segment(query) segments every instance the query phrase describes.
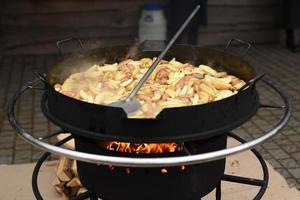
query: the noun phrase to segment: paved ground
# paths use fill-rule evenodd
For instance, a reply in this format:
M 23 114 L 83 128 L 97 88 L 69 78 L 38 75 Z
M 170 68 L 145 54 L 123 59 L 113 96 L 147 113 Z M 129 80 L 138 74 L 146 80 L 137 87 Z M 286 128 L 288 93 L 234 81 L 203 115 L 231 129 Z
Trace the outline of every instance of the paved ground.
M 267 72 L 268 76 L 283 90 L 291 97 L 293 104 L 293 115 L 289 123 L 279 136 L 259 147 L 258 148 L 264 157 L 287 179 L 289 183 L 295 185 L 300 189 L 300 100 L 300 72 L 300 53 L 294 53 L 275 45 L 265 45 L 253 48 L 247 59 L 251 61 L 253 65 L 262 70 Z M 5 112 L 5 106 L 9 97 L 21 86 L 23 82 L 34 79 L 30 69 L 35 68 L 42 72 L 48 66 L 60 57 L 56 55 L 15 55 L 13 56 L 3 56 L 0 62 L 0 160 L 0 164 L 9 164 L 33 162 L 39 157 L 40 151 L 27 144 L 23 140 L 16 136 L 6 119 Z M 35 90 L 31 90 L 23 97 L 18 105 L 16 113 L 22 124 L 26 128 L 36 136 L 42 135 L 57 128 L 48 122 L 41 113 L 39 106 L 41 91 Z M 236 131 L 240 135 L 247 139 L 255 138 L 259 136 L 274 125 L 282 113 L 279 109 L 262 109 L 255 118 Z M 282 103 L 276 95 L 268 88 L 262 84 L 257 85 L 264 103 L 282 105 Z

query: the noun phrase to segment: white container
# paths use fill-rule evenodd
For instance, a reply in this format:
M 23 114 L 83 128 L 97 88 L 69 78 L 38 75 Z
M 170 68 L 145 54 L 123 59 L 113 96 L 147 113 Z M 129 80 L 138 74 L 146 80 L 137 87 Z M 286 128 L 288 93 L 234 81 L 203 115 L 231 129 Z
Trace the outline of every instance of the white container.
M 155 3 L 148 3 L 144 5 L 141 17 L 139 21 L 139 37 L 140 41 L 149 40 L 166 40 L 167 38 L 167 23 L 162 6 L 161 4 Z

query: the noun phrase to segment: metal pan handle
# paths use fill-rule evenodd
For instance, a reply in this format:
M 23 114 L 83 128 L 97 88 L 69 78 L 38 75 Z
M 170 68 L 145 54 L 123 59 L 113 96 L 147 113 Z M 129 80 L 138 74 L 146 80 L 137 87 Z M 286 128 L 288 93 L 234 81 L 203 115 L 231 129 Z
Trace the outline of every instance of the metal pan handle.
M 261 74 L 260 74 L 256 76 L 245 84 L 245 85 L 241 87 L 238 91 L 239 94 L 240 92 L 241 91 L 250 86 L 256 84 L 256 82 L 262 79 L 262 78 L 267 74 L 263 73 Z
M 248 53 L 252 46 L 251 44 L 243 40 L 236 38 L 232 38 L 234 39 L 229 40 L 225 48 L 225 51 L 227 54 L 230 48 L 232 43 L 234 42 L 239 43 L 246 46 L 246 47 L 245 51 L 240 55 L 243 57 L 247 56 Z M 262 74 L 257 75 L 252 79 L 246 83 L 243 87 L 242 87 L 237 91 L 239 92 L 250 86 L 255 84 L 258 81 L 262 79 L 265 75 L 265 73 L 260 73 Z
M 35 69 L 33 67 L 32 72 L 36 77 L 36 79 L 32 81 L 27 83 L 27 87 L 31 89 L 44 90 L 45 90 L 46 85 L 47 81 L 46 78 L 46 74 L 43 74 L 39 72 Z M 36 86 L 39 85 L 41 83 L 43 83 L 43 86 Z
M 73 41 L 77 42 L 77 44 L 81 47 L 79 48 L 84 49 L 84 46 L 81 40 L 77 38 L 66 38 L 68 39 L 64 39 L 56 42 L 56 46 L 59 52 L 62 56 L 65 56 L 65 54 L 61 45 L 68 42 Z
M 41 82 L 46 83 L 47 82 L 46 78 L 46 74 L 43 74 L 39 72 L 35 69 L 32 69 L 32 72 Z
M 225 51 L 227 54 L 230 48 L 232 43 L 234 42 L 239 43 L 243 45 L 247 46 L 245 50 L 241 55 L 243 57 L 247 56 L 248 53 L 252 46 L 251 44 L 247 42 L 237 38 L 232 38 L 234 39 L 229 40 L 225 48 Z

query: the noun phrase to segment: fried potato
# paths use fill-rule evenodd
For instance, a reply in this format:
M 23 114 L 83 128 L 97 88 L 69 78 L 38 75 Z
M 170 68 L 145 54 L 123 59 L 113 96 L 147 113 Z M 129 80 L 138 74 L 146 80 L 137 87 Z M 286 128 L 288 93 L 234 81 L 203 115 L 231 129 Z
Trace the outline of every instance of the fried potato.
M 132 83 L 133 81 L 133 79 L 131 78 L 127 80 L 121 83 L 120 82 L 120 86 L 125 87 Z
M 181 63 L 174 58 L 170 61 L 162 60 L 146 82 L 138 92 L 135 98 L 141 103 L 141 108 L 138 112 L 128 117 L 135 118 L 154 118 L 164 108 L 204 104 L 207 103 L 220 100 L 231 96 L 237 93 L 239 89 L 243 87 L 246 83 L 240 79 L 223 71 L 217 71 L 211 67 L 206 65 L 202 65 L 195 67 L 188 63 Z M 101 66 L 97 65 L 93 65 L 85 71 L 78 73 L 71 74 L 63 83 L 54 85 L 55 90 L 73 98 L 92 103 L 106 105 L 112 102 L 122 99 L 126 99 L 129 94 L 137 83 L 143 76 L 156 58 L 143 58 L 139 60 L 128 59 L 120 63 L 106 64 Z
M 224 79 L 226 80 L 223 80 L 221 79 L 208 76 L 206 76 L 208 80 L 215 89 L 220 90 L 228 90 L 232 89 L 231 83 L 230 85 L 228 82 L 228 80 Z M 230 79 L 229 82 L 231 81 Z
M 90 95 L 88 95 L 85 91 L 81 90 L 80 89 L 79 94 L 83 101 L 89 102 L 90 103 L 94 103 L 94 98 Z
M 199 68 L 204 71 L 204 72 L 213 76 L 217 76 L 217 71 L 216 71 L 210 67 L 205 65 L 200 65 Z
M 114 72 L 118 70 L 118 66 L 116 62 L 115 64 L 111 65 L 106 65 L 99 68 L 99 71 L 106 72 Z

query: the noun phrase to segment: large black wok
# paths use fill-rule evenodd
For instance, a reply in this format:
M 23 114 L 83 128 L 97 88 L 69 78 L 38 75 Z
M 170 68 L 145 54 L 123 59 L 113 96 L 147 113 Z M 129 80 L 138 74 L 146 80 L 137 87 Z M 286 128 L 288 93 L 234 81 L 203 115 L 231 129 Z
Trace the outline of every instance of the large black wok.
M 128 46 L 117 46 L 115 47 L 100 48 L 86 51 L 80 54 L 72 55 L 53 66 L 49 68 L 45 82 L 46 88 L 42 101 L 42 109 L 44 113 L 50 120 L 64 129 L 76 135 L 94 139 L 140 142 L 151 142 L 184 141 L 209 138 L 224 133 L 237 127 L 252 117 L 259 107 L 259 98 L 255 88 L 255 84 L 249 84 L 249 87 L 239 92 L 238 94 L 222 100 L 208 104 L 193 106 L 174 108 L 166 108 L 154 119 L 129 119 L 121 108 L 111 107 L 87 103 L 64 95 L 56 91 L 52 85 L 58 83 L 62 84 L 65 79 L 71 74 L 82 70 L 95 64 L 111 63 L 118 62 L 128 58 L 138 59 L 145 57 L 156 57 L 160 52 L 148 50 L 132 52 Z M 189 62 L 196 65 L 205 64 L 215 67 L 217 69 L 222 69 L 248 82 L 256 76 L 256 71 L 250 66 L 248 62 L 237 56 L 217 50 L 183 45 L 177 45 L 172 48 L 164 59 L 172 59 L 174 56 L 178 61 L 185 62 Z

